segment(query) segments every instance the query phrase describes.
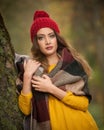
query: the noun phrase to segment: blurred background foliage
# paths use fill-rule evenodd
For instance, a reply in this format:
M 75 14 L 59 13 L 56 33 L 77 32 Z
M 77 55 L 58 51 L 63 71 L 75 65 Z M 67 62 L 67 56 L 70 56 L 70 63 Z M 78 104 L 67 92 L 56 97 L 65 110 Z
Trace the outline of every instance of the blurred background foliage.
M 61 35 L 65 38 L 67 42 L 71 42 L 76 49 L 87 59 L 93 70 L 92 78 L 89 82 L 89 87 L 92 94 L 93 99 L 89 107 L 89 110 L 92 114 L 96 121 L 98 125 L 100 130 L 104 130 L 104 100 L 103 102 L 104 96 L 104 82 L 103 84 L 104 76 L 104 61 L 103 63 L 104 57 L 104 5 L 104 1 L 102 0 L 20 0 L 16 1 L 12 0 L 0 0 L 0 11 L 4 19 L 7 28 L 11 38 L 11 41 L 13 45 L 16 52 L 22 54 L 26 54 L 30 55 L 30 49 L 32 44 L 30 38 L 30 27 L 32 23 L 34 10 L 35 11 L 39 9 L 39 10 L 43 10 L 47 11 L 50 15 L 58 24 L 61 30 Z

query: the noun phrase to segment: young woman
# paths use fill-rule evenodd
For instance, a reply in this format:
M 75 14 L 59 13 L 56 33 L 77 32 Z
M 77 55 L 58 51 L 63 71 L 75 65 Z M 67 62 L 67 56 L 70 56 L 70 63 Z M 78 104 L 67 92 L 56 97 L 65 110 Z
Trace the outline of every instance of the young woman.
M 19 96 L 19 107 L 22 112 L 29 117 L 28 115 L 31 115 L 31 119 L 30 118 L 26 118 L 24 126 L 26 130 L 28 129 L 37 130 L 98 130 L 96 123 L 91 115 L 88 111 L 88 106 L 91 99 L 91 95 L 89 94 L 88 85 L 88 79 L 91 73 L 91 69 L 86 61 L 77 53 L 75 49 L 71 47 L 71 45 L 66 43 L 63 38 L 59 34 L 59 30 L 58 26 L 55 21 L 50 18 L 48 14 L 44 11 L 36 11 L 34 15 L 34 20 L 32 24 L 30 32 L 31 32 L 31 38 L 33 45 L 31 50 L 33 57 L 29 59 L 24 61 L 23 87 Z

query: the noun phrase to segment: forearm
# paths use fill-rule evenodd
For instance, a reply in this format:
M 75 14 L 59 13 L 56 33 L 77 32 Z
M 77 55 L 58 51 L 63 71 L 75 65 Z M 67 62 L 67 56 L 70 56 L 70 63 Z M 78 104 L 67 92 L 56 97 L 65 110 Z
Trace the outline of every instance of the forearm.
M 50 91 L 49 89 L 49 93 L 50 93 L 56 97 L 60 100 L 62 100 L 65 96 L 67 93 L 67 92 L 62 90 L 54 85 L 52 85 Z
M 72 92 L 68 91 L 70 92 L 66 92 L 58 88 L 53 85 L 52 89 L 51 89 L 50 93 L 53 95 L 65 104 L 68 105 L 73 108 L 76 109 L 84 111 L 86 111 L 88 108 L 89 103 L 87 98 L 84 96 L 80 96 L 74 95 Z
M 79 96 L 75 95 L 71 92 L 67 92 L 67 93 L 61 101 L 67 105 L 68 105 L 73 108 L 76 109 L 80 110 L 85 111 L 88 109 L 89 102 L 86 96 Z
M 27 94 L 31 92 L 31 76 L 27 75 L 29 74 L 24 73 L 23 82 L 23 87 L 22 92 L 23 94 Z

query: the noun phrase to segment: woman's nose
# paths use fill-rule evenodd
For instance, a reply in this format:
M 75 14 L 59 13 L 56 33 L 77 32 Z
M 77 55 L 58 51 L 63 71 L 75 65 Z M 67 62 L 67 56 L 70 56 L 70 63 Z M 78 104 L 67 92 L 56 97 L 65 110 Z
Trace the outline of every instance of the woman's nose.
M 46 44 L 50 44 L 50 40 L 47 36 L 45 40 Z

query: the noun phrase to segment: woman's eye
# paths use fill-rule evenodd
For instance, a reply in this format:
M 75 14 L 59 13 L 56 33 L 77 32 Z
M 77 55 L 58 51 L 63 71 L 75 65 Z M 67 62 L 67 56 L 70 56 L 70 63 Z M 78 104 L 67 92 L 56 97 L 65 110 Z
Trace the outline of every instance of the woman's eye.
M 54 38 L 56 36 L 53 34 L 49 36 L 52 38 Z
M 44 38 L 42 37 L 37 37 L 38 40 L 42 40 Z

